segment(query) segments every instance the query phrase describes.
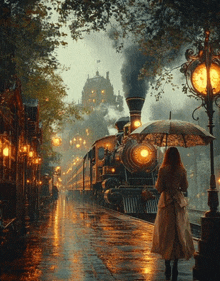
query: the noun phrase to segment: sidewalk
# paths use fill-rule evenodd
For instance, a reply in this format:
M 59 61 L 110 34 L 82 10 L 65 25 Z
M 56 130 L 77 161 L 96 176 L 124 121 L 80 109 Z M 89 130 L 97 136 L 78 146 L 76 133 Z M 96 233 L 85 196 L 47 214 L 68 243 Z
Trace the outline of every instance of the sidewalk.
M 124 215 L 113 212 L 110 214 L 104 209 L 99 208 L 86 204 L 82 204 L 71 201 L 67 201 L 66 198 L 61 196 L 45 218 L 31 231 L 26 250 L 22 257 L 6 267 L 2 266 L 2 272 L 1 281 L 56 281 L 60 280 L 77 281 L 111 281 L 115 280 L 126 281 L 142 280 L 151 281 L 164 281 L 164 262 L 159 255 L 150 253 L 153 225 L 134 218 L 130 218 Z M 190 259 L 192 260 L 179 262 L 179 274 L 178 281 L 192 281 L 192 269 L 194 265 L 194 259 Z

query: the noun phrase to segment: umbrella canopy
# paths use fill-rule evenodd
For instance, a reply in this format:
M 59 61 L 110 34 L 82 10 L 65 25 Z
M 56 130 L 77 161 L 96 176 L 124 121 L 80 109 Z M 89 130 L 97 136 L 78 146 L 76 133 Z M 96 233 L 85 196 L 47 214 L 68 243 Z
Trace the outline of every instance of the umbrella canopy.
M 190 147 L 200 145 L 208 145 L 211 141 L 215 139 L 215 137 L 201 127 L 192 123 L 184 121 L 178 120 L 158 120 L 152 121 L 144 124 L 132 132 L 130 136 L 133 138 L 136 138 L 140 140 L 145 140 L 155 145 L 162 147 L 169 146 L 173 146 Z

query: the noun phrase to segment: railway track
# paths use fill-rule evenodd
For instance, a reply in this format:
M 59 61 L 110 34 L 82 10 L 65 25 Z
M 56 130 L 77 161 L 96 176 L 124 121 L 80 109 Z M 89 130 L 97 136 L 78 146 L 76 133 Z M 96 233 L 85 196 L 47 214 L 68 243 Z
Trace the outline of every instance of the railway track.
M 194 239 L 199 239 L 201 236 L 201 225 L 199 223 L 191 222 L 190 223 L 191 229 L 193 236 Z M 129 215 L 133 217 L 136 217 L 137 218 L 151 223 L 154 224 L 154 219 L 155 221 L 156 214 L 152 214 L 148 215 L 145 214 L 137 216 L 136 215 L 128 214 Z
M 110 211 L 111 213 L 115 212 L 116 213 L 125 215 L 136 218 L 137 219 L 145 221 L 149 223 L 154 224 L 154 219 L 155 221 L 156 214 L 141 214 L 137 215 L 129 214 L 122 213 L 115 210 L 110 209 L 102 206 L 102 208 L 103 208 Z M 190 223 L 191 229 L 193 237 L 194 240 L 198 240 L 201 236 L 201 225 L 199 223 L 191 222 Z M 201 211 L 196 211 L 202 214 L 201 215 L 202 217 L 203 212 Z
M 193 238 L 198 239 L 201 237 L 201 225 L 193 223 L 190 223 L 191 227 L 192 235 L 193 233 Z

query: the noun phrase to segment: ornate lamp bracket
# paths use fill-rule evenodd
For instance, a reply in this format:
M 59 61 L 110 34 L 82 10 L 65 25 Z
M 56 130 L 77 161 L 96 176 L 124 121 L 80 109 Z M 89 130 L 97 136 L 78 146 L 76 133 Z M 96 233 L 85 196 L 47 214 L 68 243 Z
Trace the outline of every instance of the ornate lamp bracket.
M 218 108 L 220 108 L 220 103 L 219 105 L 218 101 L 220 97 L 219 95 L 215 100 L 215 103 Z
M 194 115 L 196 111 L 202 107 L 205 107 L 205 104 L 203 100 L 202 101 L 202 102 L 200 106 L 199 106 L 195 109 L 194 110 L 192 114 L 192 118 L 196 121 L 200 120 L 199 119 L 199 117 L 196 117 L 195 119 L 195 115 Z

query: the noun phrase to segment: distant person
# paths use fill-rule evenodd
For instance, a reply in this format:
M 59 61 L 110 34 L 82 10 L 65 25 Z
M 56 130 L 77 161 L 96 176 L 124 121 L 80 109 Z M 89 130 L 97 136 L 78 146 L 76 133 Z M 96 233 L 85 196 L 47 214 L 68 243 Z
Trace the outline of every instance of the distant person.
M 59 193 L 58 189 L 56 185 L 53 185 L 52 190 L 52 196 L 54 200 L 57 200 L 58 198 L 58 193 Z
M 192 257 L 194 253 L 194 248 L 187 209 L 186 211 L 187 202 L 182 192 L 186 192 L 188 187 L 187 174 L 185 169 L 181 161 L 180 155 L 176 147 L 171 147 L 167 149 L 164 157 L 163 162 L 159 170 L 158 178 L 155 187 L 161 195 L 158 204 L 158 210 L 154 226 L 153 240 L 151 252 L 160 254 L 165 260 L 165 272 L 166 280 L 170 280 L 171 274 L 171 260 L 173 260 L 172 277 L 172 281 L 177 280 L 178 272 L 178 259 L 188 259 Z

